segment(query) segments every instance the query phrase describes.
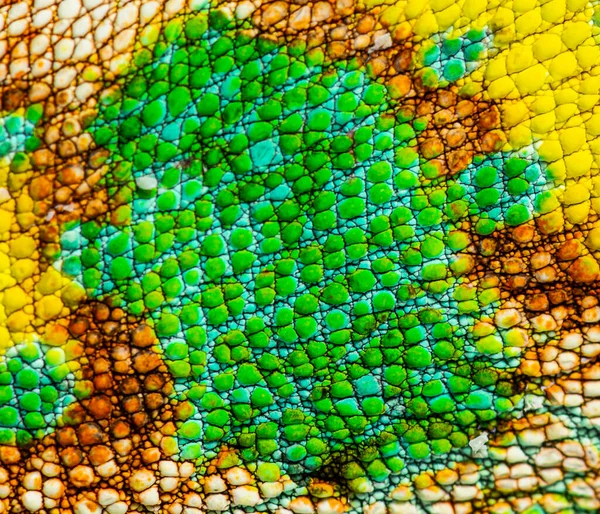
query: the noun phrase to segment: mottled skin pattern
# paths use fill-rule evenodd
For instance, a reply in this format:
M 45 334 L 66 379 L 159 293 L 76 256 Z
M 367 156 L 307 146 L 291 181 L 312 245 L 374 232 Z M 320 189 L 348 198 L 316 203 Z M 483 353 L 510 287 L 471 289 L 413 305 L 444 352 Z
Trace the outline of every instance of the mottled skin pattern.
M 582 0 L 336 2 L 256 2 L 46 0 L 4 3 L 0 17 L 0 511 L 63 513 L 187 512 L 374 513 L 580 513 L 600 509 L 598 417 L 600 339 L 598 185 L 600 15 L 594 2 Z

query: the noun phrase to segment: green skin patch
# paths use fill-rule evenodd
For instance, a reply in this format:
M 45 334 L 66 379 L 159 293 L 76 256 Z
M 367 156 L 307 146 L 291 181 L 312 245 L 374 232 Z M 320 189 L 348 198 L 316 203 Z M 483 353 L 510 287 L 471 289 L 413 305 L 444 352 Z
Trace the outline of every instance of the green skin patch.
M 10 444 L 27 445 L 35 438 L 42 437 L 60 422 L 67 406 L 78 398 L 85 397 L 86 392 L 82 385 L 73 387 L 74 376 L 65 360 L 65 354 L 61 348 L 50 348 L 37 343 L 28 343 L 9 348 L 0 363 L 0 444 Z
M 502 332 L 481 340 L 469 328 L 483 316 L 492 316 L 498 297 L 476 282 L 469 297 L 462 290 L 469 267 L 461 252 L 470 245 L 470 236 L 459 228 L 467 219 L 483 233 L 525 222 L 533 215 L 533 200 L 544 186 L 534 155 L 509 156 L 500 153 L 477 161 L 456 177 L 431 178 L 431 164 L 417 152 L 416 135 L 425 128 L 423 121 L 394 103 L 384 85 L 371 81 L 353 60 L 323 67 L 315 54 L 298 46 L 276 47 L 268 40 L 249 38 L 221 20 L 201 13 L 188 17 L 174 42 L 139 52 L 131 72 L 120 81 L 120 94 L 105 102 L 91 130 L 97 144 L 110 152 L 104 186 L 130 206 L 130 224 L 118 226 L 89 222 L 62 235 L 73 247 L 63 251 L 63 270 L 79 280 L 91 296 L 106 297 L 154 326 L 164 359 L 175 381 L 176 400 L 188 400 L 193 407 L 177 431 L 181 458 L 213 458 L 223 444 L 238 447 L 244 462 L 261 461 L 257 473 L 269 479 L 282 472 L 301 475 L 329 464 L 340 452 L 351 456 L 343 472 L 348 481 L 363 476 L 382 481 L 391 473 L 408 473 L 405 464 L 461 450 L 483 426 L 509 413 L 519 399 L 510 374 L 519 364 L 518 354 L 505 352 Z M 421 78 L 433 88 L 438 81 L 435 70 L 429 67 Z M 444 73 L 448 81 L 464 72 L 451 62 Z

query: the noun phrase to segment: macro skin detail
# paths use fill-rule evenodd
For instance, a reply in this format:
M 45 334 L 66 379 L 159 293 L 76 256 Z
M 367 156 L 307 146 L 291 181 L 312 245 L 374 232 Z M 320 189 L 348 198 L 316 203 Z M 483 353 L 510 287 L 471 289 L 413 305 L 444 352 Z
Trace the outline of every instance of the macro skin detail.
M 7 0 L 0 8 L 0 511 L 89 514 L 232 512 L 294 514 L 574 514 L 600 511 L 600 308 L 597 283 L 600 278 L 600 110 L 600 4 L 590 0 L 334 0 L 330 1 L 86 0 Z

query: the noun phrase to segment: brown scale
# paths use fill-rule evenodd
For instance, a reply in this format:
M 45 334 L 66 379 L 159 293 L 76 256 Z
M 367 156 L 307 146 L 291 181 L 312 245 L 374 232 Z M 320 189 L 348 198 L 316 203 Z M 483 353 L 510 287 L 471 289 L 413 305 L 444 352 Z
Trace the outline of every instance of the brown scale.
M 400 26 L 390 32 L 390 26 L 380 20 L 381 6 L 376 6 L 367 11 L 364 5 L 347 0 L 323 1 L 310 3 L 304 0 L 293 2 L 276 1 L 262 4 L 251 17 L 255 30 L 247 32 L 253 36 L 259 35 L 267 39 L 284 44 L 306 43 L 308 50 L 319 48 L 324 50 L 328 62 L 356 57 L 372 77 L 394 77 L 397 73 L 391 65 L 412 60 L 412 44 L 409 40 L 410 29 L 405 26 Z
M 82 343 L 81 379 L 90 392 L 87 397 L 68 407 L 63 417 L 64 425 L 26 449 L 0 445 L 0 460 L 15 484 L 20 482 L 24 474 L 35 469 L 40 457 L 49 451 L 56 453 L 55 463 L 62 469 L 59 477 L 67 487 L 61 506 L 69 513 L 74 501 L 81 500 L 81 494 L 103 487 L 128 488 L 127 477 L 138 468 L 154 466 L 160 460 L 169 457 L 159 443 L 164 436 L 175 434 L 176 428 L 175 421 L 187 419 L 194 410 L 188 402 L 175 403 L 171 398 L 173 390 L 170 374 L 156 350 L 156 337 L 149 327 L 126 315 L 123 310 L 97 301 L 82 304 L 72 317 L 68 327 L 71 337 Z M 106 466 L 116 464 L 118 471 L 112 476 L 104 478 L 96 472 L 99 466 Z M 18 489 L 14 487 L 11 502 L 11 512 L 25 512 L 20 504 Z
M 592 267 L 586 259 L 593 259 L 584 242 L 592 223 L 564 231 L 545 233 L 543 224 L 533 222 L 514 228 L 508 228 L 494 234 L 495 244 L 488 243 L 488 238 L 479 238 L 474 234 L 474 247 L 478 249 L 477 259 L 480 268 L 489 270 L 499 277 L 503 303 L 509 300 L 518 307 L 522 315 L 530 319 L 542 314 L 552 314 L 553 309 L 561 309 L 563 318 L 552 341 L 540 345 L 530 338 L 530 344 L 524 351 L 525 366 L 517 370 L 517 379 L 520 375 L 532 391 L 539 391 L 540 386 L 559 385 L 567 381 L 579 380 L 596 369 L 600 361 L 600 356 L 582 358 L 574 368 L 545 374 L 543 364 L 549 359 L 547 352 L 562 338 L 562 334 L 573 332 L 580 333 L 585 326 L 595 326 L 585 323 L 582 317 L 585 310 L 597 304 L 600 293 L 596 272 L 590 271 Z M 539 373 L 533 374 L 528 366 L 539 360 Z
M 145 426 L 159 415 L 159 409 L 165 415 L 171 416 L 168 406 L 161 410 L 165 401 L 163 394 L 168 396 L 172 391 L 169 375 L 160 357 L 153 349 L 156 339 L 151 329 L 144 325 L 134 326 L 121 309 L 110 310 L 105 304 L 96 304 L 92 311 L 94 323 L 86 323 L 87 317 L 76 317 L 76 325 L 70 327 L 73 335 L 81 338 L 86 349 L 86 354 L 94 358 L 82 370 L 83 379 L 89 381 L 94 391 L 93 395 L 71 410 L 70 416 L 82 420 L 86 417 L 85 410 L 95 420 L 112 420 L 121 419 L 134 425 L 136 429 Z
M 315 2 L 311 5 L 305 5 L 309 2 L 302 0 L 292 3 L 279 1 L 262 4 L 252 16 L 252 21 L 255 27 L 282 41 L 287 37 L 292 36 L 307 41 L 312 48 L 328 44 L 333 40 L 342 38 L 334 34 L 333 38 L 329 35 L 332 30 L 339 33 L 341 29 L 345 31 L 347 41 L 352 34 L 363 34 L 372 30 L 375 24 L 372 15 L 360 16 L 365 8 L 348 0 L 338 0 L 334 2 Z
M 446 89 L 440 89 L 433 91 L 424 88 L 415 101 L 417 115 L 426 117 L 429 123 L 426 129 L 418 135 L 417 139 L 421 156 L 437 164 L 442 175 L 459 173 L 469 165 L 475 155 L 498 152 L 507 140 L 500 129 L 501 125 L 499 110 L 496 105 L 483 101 L 479 95 L 469 98 L 461 98 L 456 87 L 452 86 Z
M 525 310 L 542 313 L 556 305 L 567 304 L 571 305 L 587 295 L 598 296 L 598 287 L 595 280 L 597 274 L 591 274 L 583 259 L 590 256 L 586 246 L 581 242 L 586 237 L 580 232 L 547 235 L 541 232 L 531 224 L 513 229 L 504 230 L 494 234 L 497 249 L 502 249 L 488 256 L 482 255 L 485 259 L 484 265 L 500 274 L 503 289 L 512 297 L 516 296 L 523 297 Z M 549 267 L 553 269 L 553 275 L 546 271 Z
M 15 81 L 13 87 L 6 87 L 0 96 L 0 110 L 9 112 L 14 111 L 27 104 L 27 95 L 28 83 L 21 81 Z

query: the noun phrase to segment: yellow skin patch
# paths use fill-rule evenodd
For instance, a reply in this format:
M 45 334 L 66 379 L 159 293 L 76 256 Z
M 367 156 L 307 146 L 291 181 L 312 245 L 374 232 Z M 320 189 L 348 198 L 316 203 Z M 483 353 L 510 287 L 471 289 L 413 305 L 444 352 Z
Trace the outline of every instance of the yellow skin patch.
M 39 231 L 36 225 L 27 221 L 24 224 L 20 214 L 30 212 L 33 201 L 27 193 L 27 188 L 23 188 L 15 198 L 11 198 L 0 204 L 0 348 L 4 350 L 13 345 L 38 339 L 53 341 L 53 323 L 69 315 L 71 310 L 83 297 L 82 288 L 50 266 L 42 271 L 40 264 L 39 239 Z M 8 163 L 2 162 L 0 170 L 0 187 L 7 191 L 12 172 L 8 168 Z M 28 207 L 29 211 L 23 208 Z

